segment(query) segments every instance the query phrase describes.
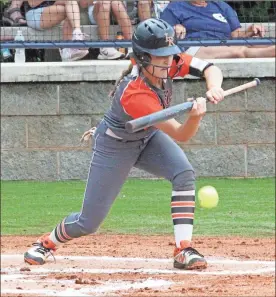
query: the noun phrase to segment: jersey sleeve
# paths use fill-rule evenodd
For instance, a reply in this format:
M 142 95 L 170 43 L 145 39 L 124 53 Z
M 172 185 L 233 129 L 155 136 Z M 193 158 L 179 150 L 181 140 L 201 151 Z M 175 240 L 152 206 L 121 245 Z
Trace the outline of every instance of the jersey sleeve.
M 163 12 L 161 12 L 160 17 L 162 19 L 168 23 L 172 26 L 175 26 L 176 24 L 180 24 L 180 22 L 177 15 L 175 14 L 173 8 L 172 10 L 173 3 L 169 3 L 167 7 L 165 8 Z
M 169 72 L 169 75 L 172 79 L 178 77 L 183 77 L 189 74 L 193 76 L 199 77 L 203 77 L 204 75 L 204 71 L 209 67 L 213 65 L 213 64 L 184 53 L 180 54 L 175 57 L 174 58 L 172 66 Z
M 225 15 L 230 27 L 231 31 L 232 32 L 238 29 L 239 28 L 241 28 L 241 25 L 239 21 L 238 16 L 236 12 L 231 6 L 226 3 L 224 3 L 225 7 Z
M 134 95 L 122 97 L 121 102 L 121 104 L 125 112 L 134 119 L 151 114 L 152 113 L 159 111 L 163 109 L 158 98 L 150 95 L 151 94 L 134 94 Z

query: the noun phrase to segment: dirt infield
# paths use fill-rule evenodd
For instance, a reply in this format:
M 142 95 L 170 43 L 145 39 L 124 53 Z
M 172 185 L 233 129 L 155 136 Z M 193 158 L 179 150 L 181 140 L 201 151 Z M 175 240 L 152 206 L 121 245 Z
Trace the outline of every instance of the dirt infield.
M 172 268 L 172 254 L 174 245 L 172 236 L 105 235 L 93 235 L 75 240 L 60 248 L 56 253 L 56 264 L 52 258 L 44 266 L 28 266 L 23 261 L 23 252 L 38 238 L 31 236 L 2 236 L 1 241 L 1 296 L 126 296 L 130 297 L 145 296 L 246 296 L 275 296 L 275 239 L 262 238 L 216 237 L 195 237 L 193 246 L 206 256 L 209 266 L 205 271 L 183 271 Z

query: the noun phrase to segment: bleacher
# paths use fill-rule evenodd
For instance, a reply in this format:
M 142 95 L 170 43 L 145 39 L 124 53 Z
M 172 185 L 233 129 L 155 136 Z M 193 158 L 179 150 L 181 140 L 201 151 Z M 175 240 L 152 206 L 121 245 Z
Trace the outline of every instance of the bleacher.
M 24 36 L 26 41 L 54 41 L 62 39 L 62 26 L 60 25 L 48 30 L 39 31 L 28 27 L 1 27 L 1 36 L 4 36 L 10 40 L 13 40 L 19 28 L 22 30 Z M 90 25 L 84 24 L 86 25 L 82 25 L 82 32 L 88 35 L 90 40 L 98 40 L 97 27 L 96 25 Z M 61 61 L 58 49 L 45 49 L 45 62 L 56 61 Z M 275 38 L 275 23 L 264 23 L 263 25 L 265 29 L 266 36 L 268 36 L 271 38 Z M 119 26 L 115 25 L 111 25 L 110 30 L 110 39 L 112 40 L 118 31 L 120 31 Z M 250 24 L 248 23 L 243 23 L 242 28 L 246 29 Z
M 27 36 L 26 40 L 33 41 L 54 41 L 62 39 L 62 27 L 61 25 L 48 30 L 39 31 L 28 27 L 20 27 L 22 31 L 24 36 Z M 82 29 L 85 34 L 89 35 L 89 40 L 98 40 L 97 29 L 97 25 L 91 25 L 85 24 L 87 25 L 82 25 Z M 1 27 L 1 36 L 9 36 L 12 40 L 19 28 L 19 27 Z M 263 23 L 265 30 L 265 35 L 275 39 L 275 23 Z M 114 39 L 114 35 L 115 37 L 117 32 L 120 30 L 117 25 L 111 25 L 110 34 L 110 39 Z M 246 29 L 250 24 L 248 23 L 243 23 L 241 28 Z
M 18 29 L 21 29 L 26 41 L 35 42 L 52 42 L 62 40 L 62 24 L 51 29 L 45 30 L 35 30 L 26 26 L 18 27 L 1 26 L 1 36 L 0 34 L 2 40 L 12 41 L 17 33 Z M 91 25 L 88 16 L 87 12 L 87 8 L 80 8 L 80 13 L 81 25 L 82 32 L 88 35 L 87 40 L 92 41 L 99 41 L 96 25 Z M 51 49 L 45 49 L 45 62 L 56 61 L 61 61 L 60 55 L 57 48 L 53 48 Z M 269 38 L 275 38 L 275 30 L 276 30 L 274 22 L 268 22 L 266 23 L 262 23 L 265 29 L 265 36 Z M 110 40 L 114 40 L 117 32 L 122 30 L 118 25 L 110 25 Z M 242 23 L 242 27 L 244 30 L 249 27 L 252 23 Z M 128 2 L 127 9 L 129 13 L 132 8 L 132 3 Z M 91 59 L 91 56 L 84 58 L 87 59 Z M 111 21 L 114 23 L 114 20 Z

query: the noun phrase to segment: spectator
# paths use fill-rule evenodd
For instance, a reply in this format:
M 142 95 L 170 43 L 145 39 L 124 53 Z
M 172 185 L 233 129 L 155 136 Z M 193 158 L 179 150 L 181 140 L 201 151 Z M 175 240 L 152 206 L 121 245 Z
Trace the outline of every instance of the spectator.
M 160 17 L 160 13 L 163 11 L 170 1 L 149 0 L 148 0 L 140 0 L 135 2 L 137 2 L 139 20 L 142 21 L 152 17 L 152 15 L 153 15 L 158 18 Z
M 138 1 L 133 1 L 133 6 L 132 10 L 128 12 L 129 18 L 130 16 L 131 22 L 134 26 L 135 25 L 139 23 L 139 21 L 142 21 L 152 17 L 152 8 L 156 9 L 155 10 L 154 12 L 156 13 L 161 7 L 162 10 L 163 5 L 163 2 L 168 2 L 170 1 L 166 1 L 146 0 L 140 0 Z M 158 5 L 152 4 L 155 2 L 162 3 L 161 5 L 158 4 L 159 7 L 156 6 Z
M 98 25 L 98 34 L 101 40 L 110 40 L 110 17 L 111 11 L 116 19 L 120 27 L 124 37 L 124 39 L 131 40 L 132 36 L 132 25 L 125 6 L 122 1 L 101 1 L 81 0 L 79 4 L 83 7 L 89 6 L 88 13 L 91 24 Z M 114 60 L 126 57 L 123 53 L 114 48 L 100 48 L 100 54 L 98 55 L 98 59 L 103 60 Z M 129 49 L 127 53 L 129 53 L 133 50 Z
M 219 2 L 212 1 L 199 0 L 195 1 L 187 1 L 189 2 L 179 1 L 173 2 L 168 5 L 161 15 L 161 18 L 166 21 L 174 27 L 178 38 L 209 39 L 227 39 L 239 37 L 245 38 L 252 37 L 264 37 L 265 32 L 262 26 L 253 24 L 245 30 L 242 30 L 239 20 L 235 11 L 226 3 L 221 1 Z M 258 47 L 238 46 L 224 47 L 218 46 L 209 46 L 207 47 L 191 47 L 186 52 L 202 59 L 231 58 L 247 58 L 270 57 L 275 57 L 275 46 Z
M 152 3 L 153 0 L 138 0 L 138 12 L 139 20 L 142 21 L 146 20 L 147 19 L 152 17 L 151 13 L 151 9 Z
M 154 13 L 156 18 L 160 18 L 160 16 L 161 14 L 170 2 L 171 1 L 163 1 L 153 0 L 153 5 Z
M 146 1 L 142 0 L 144 1 L 133 1 L 133 5 L 132 10 L 128 12 L 128 14 L 131 20 L 131 22 L 133 25 L 137 25 L 139 22 L 140 21 L 139 16 L 139 14 L 142 19 L 146 19 L 148 18 L 147 16 L 151 15 L 151 4 L 152 0 Z M 138 9 L 138 3 L 140 3 L 139 6 L 139 12 Z
M 59 24 L 63 21 L 63 40 L 77 40 L 81 41 L 84 40 L 84 35 L 80 28 L 80 13 L 79 6 L 77 1 L 65 0 L 52 1 L 34 0 L 28 0 L 28 4 L 26 16 L 27 24 L 30 27 L 37 30 L 42 30 L 51 28 Z M 65 48 L 60 50 L 60 54 L 63 61 L 74 61 L 79 60 L 86 56 L 90 52 L 86 49 Z
M 3 16 L 2 21 L 3 19 L 3 22 L 7 23 L 11 26 L 25 26 L 27 23 L 23 16 L 22 17 L 21 8 L 24 1 L 25 0 L 11 0 L 10 6 L 4 10 Z

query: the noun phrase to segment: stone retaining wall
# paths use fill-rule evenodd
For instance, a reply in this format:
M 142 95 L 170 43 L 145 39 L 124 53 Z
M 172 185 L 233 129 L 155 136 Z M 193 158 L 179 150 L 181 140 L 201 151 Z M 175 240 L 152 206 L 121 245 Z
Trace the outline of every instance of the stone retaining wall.
M 53 180 L 86 179 L 91 155 L 91 144 L 81 145 L 79 141 L 82 133 L 98 122 L 111 103 L 106 97 L 112 87 L 112 81 L 68 82 L 40 82 L 38 77 L 37 81 L 21 82 L 4 82 L 1 87 L 1 170 L 3 180 Z M 209 110 L 204 119 L 197 135 L 189 143 L 181 145 L 194 167 L 198 176 L 243 177 L 275 176 L 275 76 L 261 78 L 262 84 L 257 88 L 240 93 L 227 98 L 223 102 L 216 106 L 208 104 Z M 174 81 L 174 104 L 183 102 L 184 98 L 205 95 L 205 81 L 188 79 Z M 227 76 L 223 84 L 224 90 L 252 80 L 251 79 Z M 146 173 L 138 170 L 133 170 L 130 176 L 139 177 L 150 177 Z M 7 73 L 7 67 L 3 74 L 3 79 Z

